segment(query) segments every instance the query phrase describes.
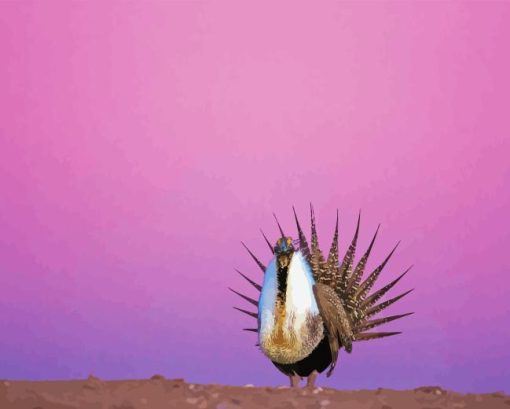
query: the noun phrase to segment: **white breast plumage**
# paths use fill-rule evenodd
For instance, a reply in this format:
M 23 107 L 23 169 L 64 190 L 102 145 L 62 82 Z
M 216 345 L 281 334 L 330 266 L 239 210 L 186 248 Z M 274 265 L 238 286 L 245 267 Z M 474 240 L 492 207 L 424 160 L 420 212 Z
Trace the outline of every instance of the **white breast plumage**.
M 288 269 L 285 302 L 282 311 L 276 312 L 278 284 L 276 257 L 272 259 L 267 268 L 259 301 L 258 319 L 259 323 L 259 342 L 264 353 L 275 362 L 286 363 L 296 362 L 310 354 L 323 337 L 323 327 L 317 304 L 313 292 L 313 286 L 315 282 L 308 262 L 300 251 L 296 251 L 293 255 Z M 283 322 L 277 321 L 282 318 Z

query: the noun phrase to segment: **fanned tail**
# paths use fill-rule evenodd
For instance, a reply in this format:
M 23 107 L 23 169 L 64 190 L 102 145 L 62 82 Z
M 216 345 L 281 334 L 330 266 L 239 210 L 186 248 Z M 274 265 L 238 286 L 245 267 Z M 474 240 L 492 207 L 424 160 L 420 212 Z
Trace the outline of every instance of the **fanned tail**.
M 337 244 L 338 218 L 335 227 L 335 234 L 326 266 L 327 270 L 322 276 L 336 277 L 329 283 L 334 287 L 349 315 L 354 335 L 356 341 L 376 339 L 398 334 L 401 332 L 366 332 L 372 329 L 393 321 L 403 318 L 413 313 L 408 313 L 389 316 L 377 319 L 371 319 L 376 315 L 412 291 L 410 290 L 381 303 L 375 304 L 408 273 L 411 267 L 391 282 L 375 292 L 369 293 L 398 246 L 398 243 L 380 265 L 374 269 L 364 281 L 362 280 L 365 269 L 379 231 L 379 225 L 366 251 L 361 257 L 353 271 L 353 266 L 359 233 L 361 211 L 358 218 L 354 236 L 339 266 L 338 255 L 336 259 L 336 267 L 334 251 L 338 252 Z M 317 233 L 312 229 L 312 238 Z

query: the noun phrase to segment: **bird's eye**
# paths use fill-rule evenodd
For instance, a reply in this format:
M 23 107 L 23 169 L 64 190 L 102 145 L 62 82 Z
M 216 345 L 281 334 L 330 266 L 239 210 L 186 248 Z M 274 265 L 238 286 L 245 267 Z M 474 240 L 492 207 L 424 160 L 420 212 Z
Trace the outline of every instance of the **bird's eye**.
M 292 242 L 290 238 L 287 238 L 287 245 L 290 246 L 291 246 Z

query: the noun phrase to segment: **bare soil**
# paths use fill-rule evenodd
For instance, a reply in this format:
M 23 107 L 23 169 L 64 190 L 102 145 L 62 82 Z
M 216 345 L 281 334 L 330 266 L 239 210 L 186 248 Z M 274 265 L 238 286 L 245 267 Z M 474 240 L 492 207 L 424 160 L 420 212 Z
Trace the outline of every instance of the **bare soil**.
M 347 391 L 328 388 L 318 388 L 314 390 L 246 386 L 242 387 L 233 386 L 190 384 L 181 379 L 167 379 L 156 374 L 151 379 L 141 380 L 103 381 L 93 376 L 85 380 L 67 381 L 0 381 L 0 409 L 144 409 L 237 409 L 241 408 L 288 409 L 337 409 L 460 409 L 510 409 L 510 396 L 500 392 L 485 394 L 462 394 L 445 390 L 435 386 L 399 391 L 386 389 Z

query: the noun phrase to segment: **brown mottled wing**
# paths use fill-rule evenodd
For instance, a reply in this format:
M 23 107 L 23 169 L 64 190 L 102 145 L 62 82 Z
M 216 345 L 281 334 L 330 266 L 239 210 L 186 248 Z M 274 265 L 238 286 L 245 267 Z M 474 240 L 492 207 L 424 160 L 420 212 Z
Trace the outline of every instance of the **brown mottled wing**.
M 349 354 L 352 350 L 353 333 L 348 315 L 343 306 L 340 299 L 333 288 L 321 283 L 316 283 L 313 288 L 314 293 L 322 319 L 326 328 L 330 348 L 332 356 L 332 362 L 327 374 L 328 378 L 331 375 L 335 367 L 338 356 L 338 350 L 343 346 Z

